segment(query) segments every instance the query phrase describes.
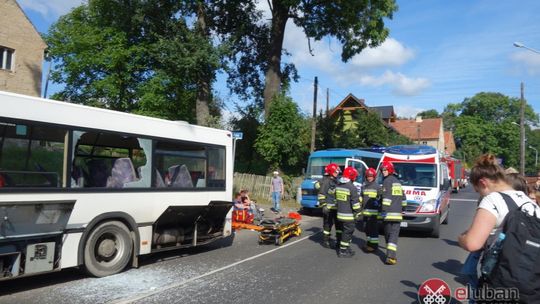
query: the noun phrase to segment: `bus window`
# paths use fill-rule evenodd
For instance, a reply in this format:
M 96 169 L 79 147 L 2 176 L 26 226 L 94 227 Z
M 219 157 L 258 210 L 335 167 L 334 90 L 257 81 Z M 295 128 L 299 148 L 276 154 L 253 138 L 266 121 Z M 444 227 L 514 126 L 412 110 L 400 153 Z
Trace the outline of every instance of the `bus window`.
M 135 187 L 146 188 L 150 187 L 151 175 L 151 160 L 147 159 L 146 155 L 151 155 L 151 141 L 118 134 L 101 132 L 91 132 L 73 131 L 74 154 L 72 168 L 72 187 L 97 188 L 114 188 Z
M 208 187 L 217 188 L 225 188 L 225 148 L 217 148 L 209 147 L 208 150 L 208 161 L 207 184 Z
M 62 187 L 62 183 L 64 163 L 64 152 L 67 130 L 61 128 L 48 126 L 27 124 L 12 123 L 6 121 L 0 120 L 0 173 L 3 178 L 4 188 L 23 187 Z
M 156 144 L 155 157 L 156 155 L 156 168 L 164 178 L 165 186 L 175 188 L 191 188 L 197 185 L 198 179 L 204 179 L 204 175 L 206 171 L 206 152 L 205 147 L 201 145 L 179 142 L 158 141 Z

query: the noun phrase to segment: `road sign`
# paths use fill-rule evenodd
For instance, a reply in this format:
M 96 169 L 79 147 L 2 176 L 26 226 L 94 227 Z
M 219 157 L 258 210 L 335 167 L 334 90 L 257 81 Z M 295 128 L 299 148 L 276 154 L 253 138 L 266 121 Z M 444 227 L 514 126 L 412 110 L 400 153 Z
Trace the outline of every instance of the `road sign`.
M 243 132 L 238 131 L 234 131 L 233 133 L 232 131 L 232 137 L 233 139 L 242 140 L 243 138 Z

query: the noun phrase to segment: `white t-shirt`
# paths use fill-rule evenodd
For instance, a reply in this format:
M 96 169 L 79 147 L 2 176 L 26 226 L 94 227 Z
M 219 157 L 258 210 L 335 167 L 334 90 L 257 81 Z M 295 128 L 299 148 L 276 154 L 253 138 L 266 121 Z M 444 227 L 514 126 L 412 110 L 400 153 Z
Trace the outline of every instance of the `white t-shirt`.
M 493 192 L 483 198 L 479 204 L 478 208 L 484 209 L 490 212 L 497 218 L 496 225 L 495 229 L 499 228 L 509 211 L 505 201 L 499 192 Z M 510 196 L 518 207 L 528 202 L 533 203 L 525 205 L 522 209 L 531 215 L 533 214 L 535 209 L 538 209 L 536 214 L 540 219 L 540 210 L 537 204 L 531 201 L 529 197 L 521 191 L 509 190 L 502 192 Z

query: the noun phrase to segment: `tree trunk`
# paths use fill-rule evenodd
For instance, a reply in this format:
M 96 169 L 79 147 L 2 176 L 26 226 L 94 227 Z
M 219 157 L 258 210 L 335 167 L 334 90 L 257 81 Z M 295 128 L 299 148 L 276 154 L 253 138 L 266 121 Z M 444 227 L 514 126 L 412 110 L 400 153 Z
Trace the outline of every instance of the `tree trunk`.
M 268 56 L 268 66 L 265 75 L 264 101 L 265 111 L 265 117 L 268 118 L 270 105 L 273 97 L 279 92 L 281 83 L 281 63 L 282 49 L 285 29 L 288 17 L 289 7 L 283 4 L 281 0 L 272 0 L 272 7 L 273 5 L 270 45 Z
M 210 84 L 210 67 L 206 66 L 201 66 L 201 70 L 199 72 L 197 82 L 196 111 L 196 120 L 198 125 L 208 126 L 209 112 Z M 205 40 L 209 40 L 209 35 L 207 27 L 205 10 L 203 1 L 199 1 L 197 4 L 197 30 L 198 34 L 202 36 Z

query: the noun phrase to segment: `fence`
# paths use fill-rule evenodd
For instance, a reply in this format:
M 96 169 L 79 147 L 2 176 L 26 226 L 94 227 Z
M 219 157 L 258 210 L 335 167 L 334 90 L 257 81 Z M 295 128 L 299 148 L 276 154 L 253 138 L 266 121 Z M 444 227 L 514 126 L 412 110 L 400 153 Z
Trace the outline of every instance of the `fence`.
M 271 184 L 272 176 L 264 176 L 242 173 L 234 173 L 234 193 L 242 189 L 248 189 L 250 193 L 250 197 L 260 202 L 264 202 L 268 203 L 271 202 Z M 283 178 L 285 186 L 284 200 L 288 200 L 295 199 L 297 194 L 297 190 L 300 186 L 302 181 L 302 177 L 290 178 L 286 177 Z

